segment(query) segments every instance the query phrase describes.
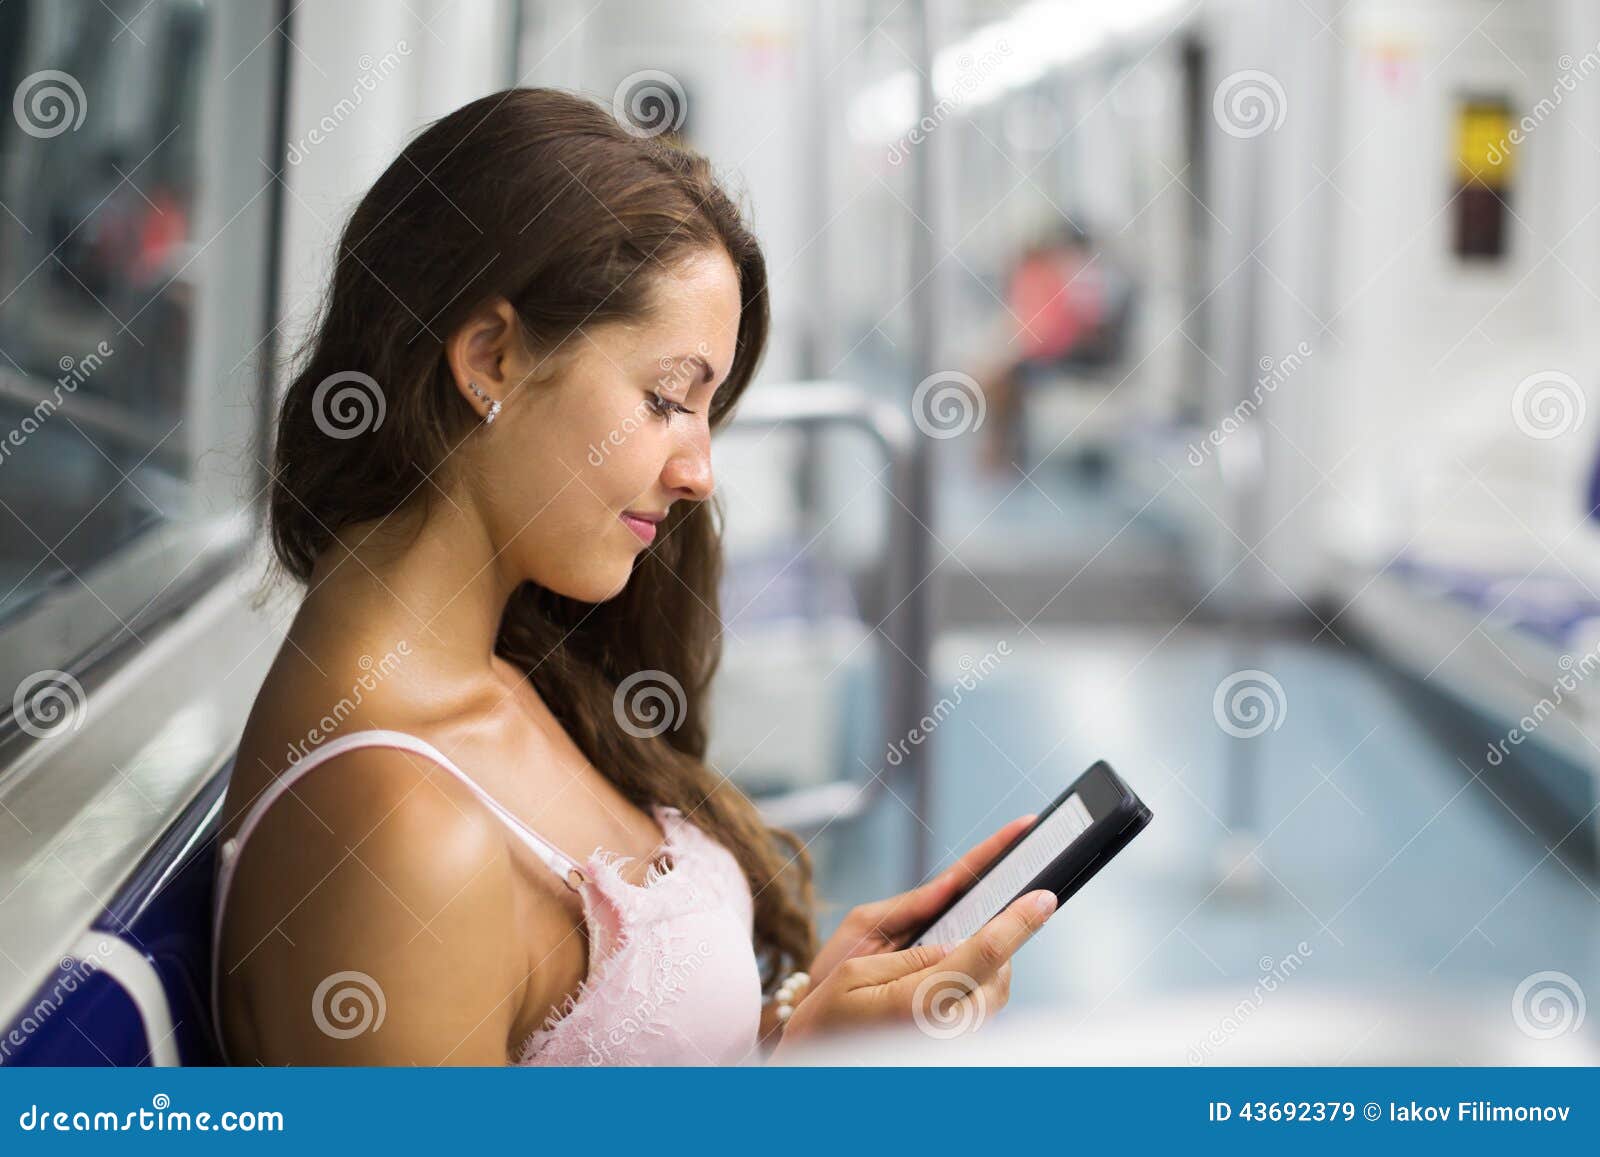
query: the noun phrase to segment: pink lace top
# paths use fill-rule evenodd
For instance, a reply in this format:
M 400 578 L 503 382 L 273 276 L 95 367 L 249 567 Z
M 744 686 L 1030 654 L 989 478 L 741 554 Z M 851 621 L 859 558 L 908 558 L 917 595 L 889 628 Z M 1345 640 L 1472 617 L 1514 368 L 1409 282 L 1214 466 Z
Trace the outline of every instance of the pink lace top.
M 753 899 L 741 867 L 729 851 L 670 806 L 652 805 L 664 833 L 669 866 L 652 863 L 642 885 L 623 878 L 630 858 L 596 848 L 584 862 L 573 861 L 521 822 L 436 748 L 412 734 L 368 729 L 326 741 L 285 771 L 252 803 L 233 836 L 220 847 L 212 926 L 211 1009 L 221 1042 L 218 974 L 223 908 L 242 846 L 270 806 L 302 776 L 337 755 L 360 747 L 397 747 L 428 758 L 458 778 L 581 897 L 589 941 L 589 973 L 577 991 L 519 1046 L 515 1063 L 526 1065 L 726 1065 L 755 1059 L 761 1004 L 759 972 L 753 945 Z

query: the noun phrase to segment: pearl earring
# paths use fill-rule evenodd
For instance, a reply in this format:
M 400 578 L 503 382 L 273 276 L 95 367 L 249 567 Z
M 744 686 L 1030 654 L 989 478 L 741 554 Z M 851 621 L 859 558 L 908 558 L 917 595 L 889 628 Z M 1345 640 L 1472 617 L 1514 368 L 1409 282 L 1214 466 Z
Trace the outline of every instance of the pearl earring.
M 468 381 L 468 388 L 480 399 L 489 403 L 489 408 L 483 419 L 485 424 L 492 424 L 501 409 L 501 402 L 492 398 L 484 391 L 477 386 L 475 382 Z

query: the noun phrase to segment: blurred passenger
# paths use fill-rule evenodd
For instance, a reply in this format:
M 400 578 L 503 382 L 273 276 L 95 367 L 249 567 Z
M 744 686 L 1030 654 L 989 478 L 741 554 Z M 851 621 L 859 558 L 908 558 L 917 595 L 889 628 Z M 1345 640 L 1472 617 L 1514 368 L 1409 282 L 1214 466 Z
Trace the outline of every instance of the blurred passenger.
M 1011 332 L 1003 350 L 992 356 L 975 376 L 985 399 L 988 431 L 982 458 L 984 469 L 1002 474 L 1021 466 L 1024 457 L 1021 391 L 1029 385 L 1077 372 L 1102 368 L 1120 361 L 1132 295 L 1130 281 L 1103 252 L 1096 252 L 1088 231 L 1065 220 L 1024 247 L 1007 277 L 1006 300 Z

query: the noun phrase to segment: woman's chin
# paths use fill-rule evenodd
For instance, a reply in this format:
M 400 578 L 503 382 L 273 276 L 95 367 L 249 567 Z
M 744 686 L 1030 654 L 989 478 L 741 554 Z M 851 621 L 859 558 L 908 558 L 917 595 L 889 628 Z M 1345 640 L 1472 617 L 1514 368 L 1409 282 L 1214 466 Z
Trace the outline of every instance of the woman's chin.
M 616 598 L 624 592 L 632 578 L 634 567 L 639 556 L 635 556 L 616 572 L 597 577 L 588 594 L 578 597 L 589 603 L 604 603 Z
M 597 604 L 609 601 L 623 593 L 632 578 L 634 558 L 603 569 L 598 568 L 586 574 L 563 576 L 560 580 L 529 578 L 528 580 L 561 597 L 588 604 Z

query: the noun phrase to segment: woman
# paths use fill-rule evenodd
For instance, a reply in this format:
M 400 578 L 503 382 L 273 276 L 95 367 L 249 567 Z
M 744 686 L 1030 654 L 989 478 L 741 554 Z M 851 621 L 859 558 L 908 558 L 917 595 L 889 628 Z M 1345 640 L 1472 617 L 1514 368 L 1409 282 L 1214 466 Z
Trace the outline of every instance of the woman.
M 752 378 L 768 331 L 765 266 L 757 243 L 699 155 L 627 132 L 597 105 L 555 91 L 518 89 L 481 99 L 438 121 L 406 148 L 361 201 L 342 235 L 325 310 L 281 407 L 269 508 L 276 555 L 307 592 L 246 725 L 228 798 L 219 862 L 213 995 L 221 1039 L 233 1064 L 735 1063 L 782 1055 L 806 1036 L 922 1016 L 930 978 L 953 979 L 963 999 L 996 1010 L 1008 997 L 1010 955 L 1049 913 L 1023 902 L 959 947 L 892 951 L 1019 831 L 1027 816 L 1004 827 L 929 885 L 852 911 L 820 952 L 814 943 L 809 857 L 794 835 L 765 828 L 751 802 L 706 763 L 704 700 L 717 661 L 719 544 L 708 443 Z

